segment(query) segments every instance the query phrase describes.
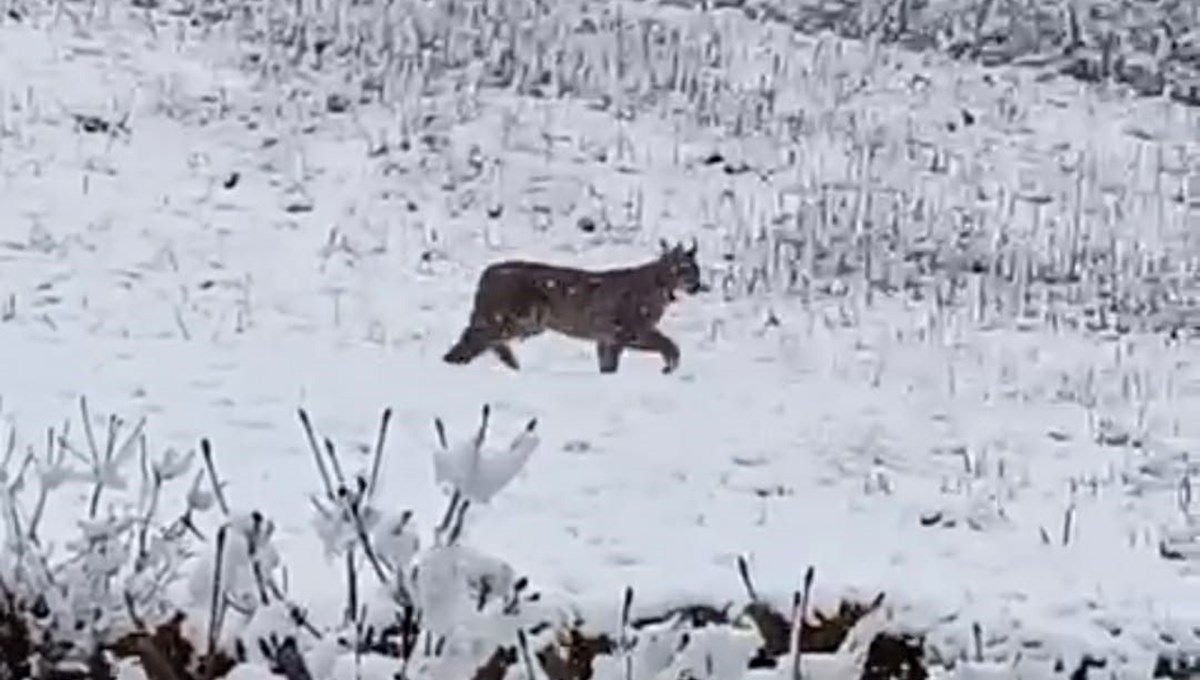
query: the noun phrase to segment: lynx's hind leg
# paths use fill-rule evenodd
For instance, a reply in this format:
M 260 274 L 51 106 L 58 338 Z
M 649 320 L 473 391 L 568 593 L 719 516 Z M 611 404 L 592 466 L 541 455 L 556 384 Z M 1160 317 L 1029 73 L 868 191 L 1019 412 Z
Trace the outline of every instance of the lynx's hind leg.
M 551 311 L 549 301 L 525 284 L 497 279 L 490 290 L 482 283 L 471 313 L 469 325 L 456 345 L 449 350 L 443 359 L 450 363 L 468 363 L 485 351 L 490 351 L 505 365 L 515 371 L 520 370 L 520 365 L 511 346 L 511 342 L 529 339 L 543 333 Z
M 497 341 L 490 344 L 488 347 L 497 358 L 505 365 L 515 371 L 519 371 L 520 367 L 519 363 L 512 349 L 507 342 Z
M 470 363 L 491 346 L 490 334 L 474 325 L 465 329 L 452 347 L 444 354 L 443 359 L 445 363 L 464 365 Z
M 459 339 L 444 355 L 443 359 L 446 363 L 463 365 L 471 363 L 482 354 L 489 351 L 495 355 L 503 364 L 514 370 L 519 370 L 519 364 L 505 336 L 501 333 L 488 327 L 478 326 L 469 326 L 462 334 Z

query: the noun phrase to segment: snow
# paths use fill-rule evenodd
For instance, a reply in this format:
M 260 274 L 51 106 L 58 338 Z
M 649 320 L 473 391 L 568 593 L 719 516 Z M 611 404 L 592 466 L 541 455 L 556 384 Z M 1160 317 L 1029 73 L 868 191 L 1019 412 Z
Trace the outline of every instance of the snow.
M 730 40 L 761 48 L 724 67 L 747 87 L 761 79 L 771 39 L 814 58 L 775 105 L 829 123 L 802 146 L 683 128 L 667 102 L 627 122 L 578 101 L 538 99 L 495 90 L 429 96 L 420 104 L 433 113 L 476 106 L 464 122 L 437 121 L 440 147 L 370 154 L 397 126 L 379 106 L 339 115 L 319 113 L 319 98 L 291 98 L 236 67 L 227 36 L 150 28 L 116 8 L 84 26 L 48 17 L 0 25 L 0 300 L 13 300 L 0 325 L 0 411 L 24 446 L 41 446 L 44 430 L 78 418 L 78 399 L 132 423 L 143 417 L 151 448 L 188 450 L 207 437 L 239 527 L 255 509 L 270 520 L 268 560 L 286 566 L 288 597 L 335 626 L 345 601 L 342 561 L 314 525 L 311 497 L 324 493 L 295 411 L 303 407 L 354 469 L 367 469 L 380 412 L 394 410 L 375 505 L 392 537 L 378 542 L 391 564 L 405 564 L 432 541 L 449 481 L 477 502 L 463 547 L 431 547 L 425 559 L 467 571 L 497 557 L 552 604 L 579 610 L 598 628 L 612 628 L 622 590 L 632 586 L 638 611 L 655 612 L 674 603 L 744 601 L 735 563 L 744 554 L 758 589 L 783 609 L 807 567 L 815 567 L 817 607 L 885 592 L 890 620 L 923 633 L 945 658 L 975 657 L 974 624 L 983 631 L 982 658 L 959 676 L 1019 665 L 1030 676 L 1087 654 L 1110 657 L 1109 669 L 1142 678 L 1161 650 L 1200 651 L 1194 560 L 1164 560 L 1160 543 L 1190 556 L 1196 502 L 1189 495 L 1200 374 L 1195 346 L 1149 334 L 1109 335 L 976 318 L 976 310 L 863 293 L 852 280 L 845 299 L 746 289 L 746 279 L 773 256 L 752 237 L 824 183 L 849 175 L 863 140 L 912 138 L 912 154 L 879 161 L 877 182 L 903 182 L 949 223 L 955 210 L 1003 222 L 1034 261 L 1069 216 L 1014 199 L 1019 192 L 1069 196 L 1076 178 L 1060 164 L 1085 165 L 1090 186 L 1121 185 L 1095 200 L 1124 206 L 1093 211 L 1097 243 L 1114 238 L 1123 252 L 1186 248 L 1196 212 L 1150 194 L 1155 162 L 1195 171 L 1194 114 L 1157 101 L 1131 101 L 1066 83 L 980 68 L 884 51 L 867 73 L 864 48 L 794 37 L 723 14 L 710 19 Z M 653 258 L 659 238 L 696 238 L 716 292 L 679 301 L 663 326 L 684 350 L 680 369 L 663 377 L 653 356 L 629 355 L 618 374 L 600 377 L 590 345 L 550 336 L 519 345 L 522 371 L 512 373 L 487 356 L 464 368 L 439 360 L 465 322 L 476 274 L 489 260 L 520 256 L 589 267 Z M 75 534 L 90 489 L 67 485 L 47 510 L 43 534 L 59 545 Z M 754 653 L 746 638 L 693 631 L 694 645 L 673 664 L 701 664 L 704 649 L 729 664 Z M 195 506 L 214 535 L 211 504 L 190 473 L 162 516 Z M 489 443 L 470 466 L 457 441 L 469 437 L 484 404 L 491 408 Z M 253 601 L 246 541 L 233 541 L 226 571 Z M 213 556 L 205 553 L 189 588 L 205 622 Z M 126 121 L 129 132 L 78 133 L 76 114 Z M 771 172 L 731 174 L 699 162 L 713 151 Z M 957 107 L 973 109 L 981 120 L 973 129 L 945 130 Z M 683 11 L 629 4 L 629 11 L 689 22 Z M 330 677 L 355 677 L 344 656 L 328 660 Z M 587 235 L 575 226 L 584 214 L 611 228 Z M 433 422 L 444 421 L 454 446 L 440 450 Z M 419 540 L 397 521 L 407 510 L 424 533 Z M 261 677 L 257 662 L 238 668 L 236 677 Z M 797 170 L 786 169 L 787 148 L 799 152 Z M 114 490 L 103 507 L 135 496 Z M 947 169 L 926 173 L 935 156 Z M 848 664 L 839 657 L 804 664 Z

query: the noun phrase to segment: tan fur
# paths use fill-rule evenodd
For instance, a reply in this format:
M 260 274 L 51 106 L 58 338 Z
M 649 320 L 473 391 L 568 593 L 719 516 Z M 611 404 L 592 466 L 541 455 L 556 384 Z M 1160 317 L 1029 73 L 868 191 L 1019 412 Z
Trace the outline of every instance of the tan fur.
M 656 328 L 679 289 L 694 295 L 706 289 L 701 282 L 695 245 L 686 249 L 679 244 L 672 248 L 663 242 L 663 253 L 655 260 L 639 266 L 597 271 L 592 271 L 527 261 L 506 261 L 487 266 L 479 278 L 468 326 L 443 358 L 447 363 L 468 364 L 485 351 L 490 351 L 512 369 L 520 369 L 509 342 L 534 337 L 548 330 L 578 339 L 595 342 L 599 368 L 602 373 L 616 372 L 622 352 L 627 348 L 660 353 L 665 361 L 664 374 L 673 371 L 681 360 L 678 345 Z

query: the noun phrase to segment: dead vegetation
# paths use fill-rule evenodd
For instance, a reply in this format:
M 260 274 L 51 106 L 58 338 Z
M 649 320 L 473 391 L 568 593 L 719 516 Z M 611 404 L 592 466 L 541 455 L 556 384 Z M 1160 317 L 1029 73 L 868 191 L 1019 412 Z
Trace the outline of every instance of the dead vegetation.
M 750 668 L 775 668 L 791 650 L 790 626 L 784 613 L 766 603 L 760 601 L 751 603 L 734 613 L 731 605 L 689 604 L 632 620 L 629 626 L 636 632 L 676 621 L 682 629 L 697 629 L 709 626 L 731 626 L 740 616 L 752 620 L 765 642 L 750 663 Z M 597 657 L 616 655 L 620 651 L 618 641 L 606 633 L 591 632 L 586 622 L 576 621 L 569 627 L 557 632 L 553 641 L 540 649 L 535 655 L 541 670 L 552 680 L 592 680 Z M 815 609 L 803 622 L 799 638 L 801 653 L 830 654 L 838 652 L 851 630 L 864 617 L 881 607 L 885 597 L 881 594 L 869 602 L 841 600 L 833 613 Z M 923 641 L 910 635 L 886 633 L 876 636 L 869 647 L 862 680 L 882 680 L 887 677 L 902 680 L 921 680 L 927 677 L 922 649 Z M 515 647 L 499 647 L 474 676 L 474 680 L 493 680 L 504 677 L 509 667 L 520 663 L 520 655 Z
M 136 659 L 149 680 L 214 680 L 226 676 L 239 662 L 221 650 L 209 655 L 198 654 L 194 645 L 183 633 L 184 615 L 180 613 L 151 630 L 135 630 L 124 634 L 113 643 L 87 653 L 68 658 L 67 652 L 74 646 L 71 642 L 55 638 L 49 629 L 37 625 L 30 608 L 9 596 L 0 607 L 0 679 L 71 680 L 113 680 L 117 677 L 115 662 L 121 659 Z
M 96 680 L 115 680 L 115 659 L 135 659 L 150 680 L 214 680 L 224 677 L 242 660 L 219 651 L 212 655 L 200 654 L 184 632 L 185 616 L 181 613 L 151 630 L 137 630 L 126 633 L 85 666 L 77 664 L 48 664 L 32 643 L 33 632 L 26 617 L 9 605 L 0 609 L 0 678 L 90 678 Z M 749 617 L 758 627 L 764 643 L 749 667 L 754 668 L 775 667 L 790 651 L 789 627 L 785 614 L 761 602 L 754 602 L 731 617 L 732 608 L 698 604 L 679 607 L 631 621 L 631 628 L 639 631 L 675 620 L 685 629 L 732 625 L 739 615 Z M 552 680 L 590 680 L 593 676 L 596 658 L 619 653 L 618 642 L 610 634 L 590 632 L 586 623 L 579 621 L 557 632 L 552 640 L 532 654 L 542 672 Z M 883 603 L 882 595 L 867 603 L 843 600 L 832 613 L 816 610 L 803 623 L 800 646 L 803 653 L 835 653 L 856 623 Z M 897 678 L 917 680 L 926 677 L 920 643 L 912 638 L 881 633 L 872 643 L 862 678 Z M 522 655 L 516 646 L 499 646 L 473 676 L 473 680 L 498 680 L 505 676 L 509 667 L 522 663 Z M 291 638 L 270 647 L 277 653 L 271 655 L 277 674 L 295 680 L 308 671 L 287 671 L 283 650 L 290 647 L 295 655 L 296 641 Z M 389 650 L 400 662 L 399 646 L 376 646 L 377 654 Z
M 733 1 L 748 15 L 789 25 L 799 31 L 814 34 L 826 31 L 854 40 L 869 39 L 917 50 L 938 49 L 957 59 L 968 59 L 990 65 L 1014 65 L 1038 68 L 1086 82 L 1110 82 L 1124 85 L 1139 96 L 1167 96 L 1188 106 L 1200 105 L 1200 48 L 1195 37 L 1200 15 L 1192 4 L 1180 2 L 1140 3 L 1127 0 L 1087 0 L 1077 3 L 1041 2 L 1008 3 L 985 0 L 952 3 L 909 0 L 881 3 L 846 0 L 832 2 L 750 3 Z M 663 0 L 668 4 L 698 5 L 688 0 Z
M 217 680 L 240 664 L 256 662 L 291 680 L 311 680 L 301 642 L 334 634 L 340 651 L 360 659 L 365 655 L 393 659 L 401 675 L 413 660 L 445 657 L 449 631 L 418 605 L 406 579 L 392 592 L 401 593 L 385 620 L 368 623 L 360 593 L 357 563 L 351 559 L 347 573 L 347 619 L 339 623 L 313 626 L 303 608 L 291 601 L 257 558 L 270 548 L 271 522 L 258 511 L 233 516 L 216 471 L 211 445 L 203 439 L 199 449 L 205 466 L 195 478 L 212 480 L 213 502 L 202 502 L 193 485 L 188 507 L 218 506 L 229 519 L 215 535 L 213 564 L 228 565 L 215 570 L 205 632 L 163 599 L 166 608 L 140 607 L 130 590 L 108 603 L 113 610 L 102 625 L 89 626 L 75 610 L 57 604 L 58 577 L 39 582 L 18 566 L 11 571 L 14 582 L 0 581 L 0 678 L 116 680 L 118 663 L 132 661 L 151 680 Z M 607 631 L 581 616 L 557 625 L 538 616 L 519 622 L 514 641 L 478 638 L 483 645 L 496 647 L 470 676 L 480 680 L 504 678 L 511 666 L 523 667 L 528 676 L 545 675 L 554 680 L 586 680 L 594 676 L 599 657 L 628 657 L 640 645 L 666 641 L 675 653 L 707 649 L 698 629 L 724 628 L 733 636 L 755 627 L 759 649 L 742 648 L 750 667 L 774 667 L 794 653 L 839 653 L 855 625 L 882 606 L 883 594 L 866 603 L 844 601 L 831 613 L 810 605 L 815 571 L 810 567 L 794 596 L 790 616 L 759 596 L 744 559 L 738 560 L 738 570 L 749 599 L 746 605 L 696 603 L 633 618 L 633 588 L 625 588 L 619 631 Z M 255 585 L 253 602 L 281 607 L 291 623 L 282 631 L 239 636 L 231 646 L 219 644 L 224 613 L 240 602 L 223 579 L 237 564 L 224 559 L 231 540 L 245 539 L 247 553 L 256 556 L 246 567 Z M 347 506 L 356 520 L 373 511 L 366 492 L 374 487 L 376 464 L 383 454 L 391 411 L 382 412 L 370 473 L 347 481 L 337 449 L 328 439 L 323 449 L 306 411 L 298 413 L 330 500 L 351 498 L 350 488 L 363 493 Z M 524 577 L 514 578 L 509 592 L 494 591 L 494 575 L 467 583 L 477 613 L 494 604 L 489 614 L 511 621 L 525 605 L 541 599 Z M 460 491 L 451 498 L 439 536 L 452 547 L 459 538 L 465 507 Z M 368 563 L 384 559 L 360 523 L 355 534 Z M 485 404 L 471 445 L 478 449 L 486 442 L 490 410 Z M 156 494 L 168 472 L 178 473 L 184 466 L 162 464 L 150 483 Z M 513 446 L 531 448 L 532 420 Z M 440 418 L 435 427 L 445 451 L 451 450 Z M 98 621 L 104 615 L 93 596 L 85 599 Z M 251 621 L 259 609 L 236 610 Z M 919 664 L 920 645 L 906 658 Z M 84 423 L 90 422 L 86 402 L 80 402 Z M 106 488 L 97 482 L 91 493 L 94 499 Z M 153 507 L 140 516 L 149 525 Z M 149 619 L 145 613 L 154 611 L 163 618 Z M 381 581 L 389 582 L 380 562 Z M 114 457 L 97 453 L 97 461 Z M 108 438 L 116 441 L 114 424 Z
M 237 662 L 228 655 L 218 650 L 211 654 L 197 654 L 195 647 L 184 635 L 182 626 L 187 618 L 181 613 L 177 613 L 174 617 L 150 631 L 140 630 L 130 632 L 118 639 L 111 649 L 116 658 L 135 658 L 139 661 L 149 680 L 213 680 L 227 675 Z
M 569 629 L 558 634 L 554 643 L 547 645 L 537 653 L 537 658 L 542 668 L 552 680 L 589 680 L 593 675 L 593 663 L 596 657 L 603 655 L 611 655 L 617 651 L 616 641 L 606 634 L 588 635 L 577 627 Z
M 31 676 L 31 663 L 33 652 L 29 631 L 23 612 L 6 587 L 4 604 L 0 606 L 0 678 L 19 678 Z

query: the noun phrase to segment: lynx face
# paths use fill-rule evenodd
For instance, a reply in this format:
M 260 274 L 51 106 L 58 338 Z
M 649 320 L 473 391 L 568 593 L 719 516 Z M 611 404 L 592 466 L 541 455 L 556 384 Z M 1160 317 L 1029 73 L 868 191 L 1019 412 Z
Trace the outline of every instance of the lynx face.
M 661 244 L 663 251 L 662 259 L 667 268 L 671 278 L 675 283 L 675 287 L 682 290 L 691 295 L 706 291 L 707 287 L 703 284 L 700 267 L 697 258 L 698 245 L 694 242 L 686 250 L 681 244 L 671 247 L 663 240 Z

